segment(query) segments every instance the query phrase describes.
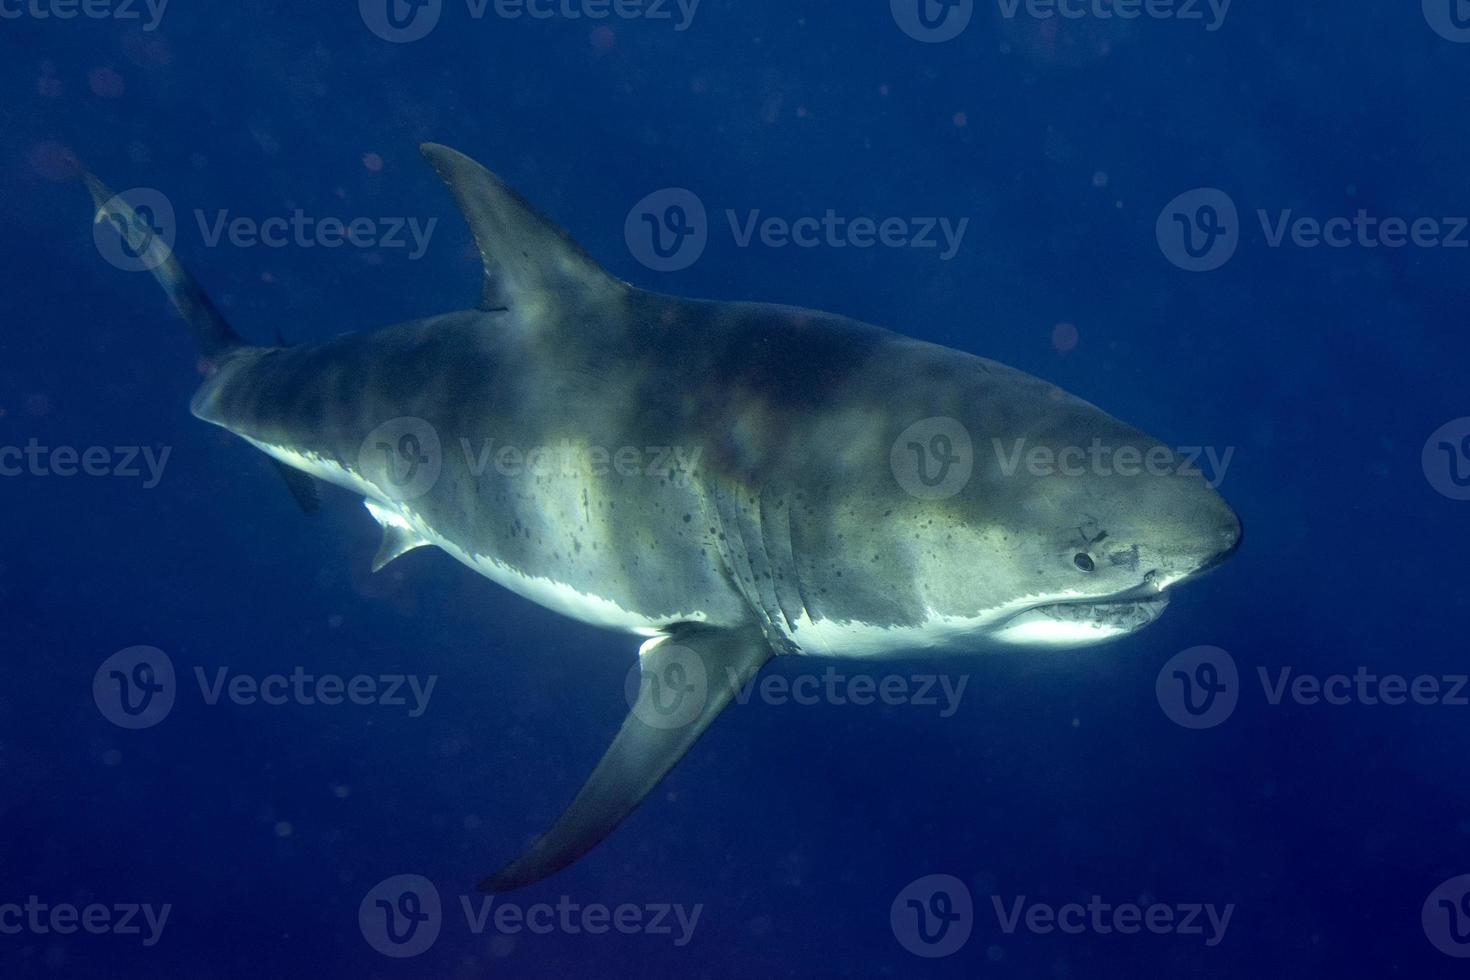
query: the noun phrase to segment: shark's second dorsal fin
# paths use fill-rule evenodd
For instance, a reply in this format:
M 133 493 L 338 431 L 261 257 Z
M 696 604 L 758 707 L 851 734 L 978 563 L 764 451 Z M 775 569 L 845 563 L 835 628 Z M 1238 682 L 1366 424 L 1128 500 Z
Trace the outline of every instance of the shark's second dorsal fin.
M 626 284 L 608 275 L 567 233 L 547 219 L 499 178 L 467 156 L 440 144 L 424 143 L 420 150 L 452 191 L 470 227 L 484 263 L 485 277 L 481 307 L 488 310 L 512 310 L 529 319 L 558 306 L 577 305 L 613 298 L 628 289 Z

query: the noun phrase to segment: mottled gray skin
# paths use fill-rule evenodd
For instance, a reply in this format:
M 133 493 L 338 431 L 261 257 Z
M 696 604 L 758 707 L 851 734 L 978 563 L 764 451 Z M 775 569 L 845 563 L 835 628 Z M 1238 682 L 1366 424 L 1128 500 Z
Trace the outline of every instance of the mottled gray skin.
M 885 656 L 920 648 L 970 651 L 990 643 L 1071 646 L 1127 634 L 1158 617 L 1169 587 L 1222 561 L 1240 544 L 1240 522 L 1200 476 L 1175 473 L 1179 460 L 1141 433 L 1043 382 L 1004 366 L 827 314 L 765 305 L 695 302 L 642 292 L 612 278 L 492 173 L 448 147 L 425 144 L 424 154 L 454 192 L 486 263 L 480 308 L 296 349 L 248 346 L 133 208 L 86 174 L 98 221 L 116 227 L 153 272 L 192 334 L 210 373 L 193 404 L 196 414 L 249 439 L 276 459 L 361 494 L 386 533 L 375 567 L 420 544 L 436 544 L 471 567 L 546 606 L 591 623 L 646 634 L 630 714 L 570 806 L 535 844 L 482 884 L 490 892 L 526 887 L 567 866 L 613 832 L 774 654 Z M 1094 444 L 1116 454 L 1163 454 L 1168 473 L 1091 466 L 1050 474 L 1022 463 L 1029 451 L 1086 453 Z M 300 503 L 315 502 L 309 480 L 292 474 L 287 480 Z
M 444 539 L 536 578 L 558 581 L 664 625 L 692 618 L 720 626 L 758 620 L 778 651 L 843 655 L 804 623 L 821 621 L 890 629 L 893 654 L 915 646 L 972 648 L 988 639 L 985 628 L 924 629 L 934 615 L 970 620 L 1033 595 L 1033 606 L 1054 606 L 1055 597 L 1079 591 L 1072 614 L 1155 616 L 1126 603 L 1110 610 L 1085 601 L 1145 593 L 1211 566 L 1236 547 L 1241 527 L 1233 512 L 1199 476 L 1031 475 L 1025 465 L 1006 475 L 1001 464 L 1019 438 L 1027 448 L 1104 445 L 1154 448 L 1158 442 L 1044 382 L 1006 366 L 827 314 L 767 305 L 693 302 L 619 286 L 588 304 L 533 321 L 514 312 L 467 311 L 343 338 L 312 348 L 242 350 L 229 356 L 195 399 L 196 414 L 251 439 L 319 455 L 393 494 L 362 445 L 374 428 L 401 416 L 423 418 L 441 436 L 443 469 L 432 489 L 408 503 Z M 921 501 L 903 488 L 889 463 L 893 443 L 908 426 L 933 416 L 960 420 L 974 441 L 974 474 L 961 492 L 945 500 Z M 657 461 L 650 447 L 676 447 L 698 463 L 691 473 L 621 474 L 610 463 L 601 478 L 556 462 L 549 473 L 504 475 L 492 464 L 472 473 L 480 447 L 565 445 L 638 448 L 643 466 Z M 1078 568 L 1078 553 L 1093 557 L 1094 571 Z

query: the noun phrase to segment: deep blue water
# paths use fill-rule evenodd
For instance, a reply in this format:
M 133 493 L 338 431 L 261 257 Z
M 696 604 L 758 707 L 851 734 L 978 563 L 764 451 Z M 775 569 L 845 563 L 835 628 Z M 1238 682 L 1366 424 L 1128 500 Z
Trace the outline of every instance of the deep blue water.
M 904 33 L 888 3 L 702 1 L 686 31 L 663 19 L 473 16 L 455 0 L 422 40 L 390 44 L 350 5 L 169 3 L 160 21 L 55 16 L 62 0 L 3 1 L 0 202 L 9 243 L 0 267 L 0 447 L 103 447 L 169 451 L 161 476 L 64 476 L 30 465 L 0 479 L 0 788 L 0 977 L 1272 977 L 1462 975 L 1470 907 L 1453 878 L 1470 873 L 1470 790 L 1463 764 L 1470 707 L 1447 702 L 1466 663 L 1464 428 L 1438 429 L 1469 414 L 1464 149 L 1470 74 L 1457 0 L 1342 7 L 1236 3 L 1223 19 L 1040 18 L 987 1 L 955 39 L 929 44 Z M 559 813 L 621 720 L 632 642 L 536 608 L 429 549 L 370 575 L 378 530 L 352 497 L 332 490 L 316 519 L 301 515 L 260 453 L 188 414 L 196 357 L 154 283 L 99 258 L 75 159 L 117 188 L 156 188 L 176 209 L 178 253 L 244 335 L 299 343 L 473 305 L 480 265 L 453 202 L 416 150 L 427 139 L 458 147 L 500 173 L 621 278 L 669 292 L 828 309 L 1002 361 L 1051 380 L 1174 445 L 1234 450 L 1220 488 L 1250 531 L 1228 565 L 1180 591 L 1161 622 L 1118 643 L 1076 651 L 836 666 L 842 677 L 937 674 L 968 684 L 952 716 L 922 705 L 754 704 L 732 708 L 624 827 L 570 870 L 497 903 L 701 908 L 691 934 L 471 929 L 459 901 Z M 315 674 L 438 677 L 427 711 L 380 705 L 207 703 L 193 671 L 262 677 L 300 667 Z M 959 249 L 740 246 L 724 214 L 796 217 L 969 218 Z M 195 215 L 265 218 L 439 219 L 422 257 L 409 248 L 208 243 Z M 179 674 L 177 704 L 156 727 L 129 731 L 108 721 L 91 690 L 104 659 L 136 644 L 164 650 Z M 400 873 L 427 877 L 445 906 L 437 942 L 414 959 L 383 957 L 359 929 L 359 906 L 377 883 Z M 662 188 L 688 188 L 708 207 L 708 248 L 688 268 L 659 273 L 638 262 L 624 229 L 631 208 Z M 1231 908 L 1224 931 L 1064 932 L 999 921 L 1022 903 Z M 1237 669 L 1230 717 L 1198 731 L 1171 722 L 1155 684 L 1171 657 L 1203 644 L 1223 649 Z M 1363 673 L 1437 678 L 1436 704 L 1318 703 L 1262 690 L 1288 667 L 1292 677 Z M 161 932 L 61 934 L 5 904 L 170 908 Z M 1268 240 L 1284 212 L 1321 221 L 1359 213 L 1421 225 L 1420 242 Z M 908 899 L 942 913 L 930 875 L 943 875 L 970 938 L 948 956 L 919 957 Z M 1177 214 L 1193 231 L 1219 268 L 1188 272 Z M 829 666 L 779 663 L 788 678 Z

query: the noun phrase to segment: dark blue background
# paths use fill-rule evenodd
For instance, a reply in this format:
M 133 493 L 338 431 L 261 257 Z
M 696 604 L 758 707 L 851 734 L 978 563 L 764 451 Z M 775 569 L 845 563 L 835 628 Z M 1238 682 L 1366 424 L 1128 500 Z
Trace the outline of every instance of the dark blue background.
M 1415 3 L 1339 6 L 1237 3 L 1219 32 L 1191 23 L 1006 22 L 984 2 L 966 34 L 942 46 L 916 43 L 896 28 L 886 3 L 705 1 L 687 33 L 660 22 L 610 21 L 470 21 L 456 0 L 427 40 L 393 46 L 368 33 L 352 4 L 172 2 L 157 33 L 113 21 L 0 20 L 0 207 L 8 242 L 0 268 L 0 444 L 172 446 L 161 486 L 117 479 L 0 479 L 0 901 L 173 903 L 164 940 L 151 950 L 123 937 L 0 936 L 0 976 L 151 977 L 1452 976 L 1460 967 L 1425 941 L 1419 906 L 1441 880 L 1470 871 L 1466 707 L 1266 705 L 1254 670 L 1463 672 L 1467 505 L 1437 495 L 1421 472 L 1420 447 L 1440 424 L 1467 413 L 1466 251 L 1268 248 L 1253 211 L 1445 217 L 1470 212 L 1463 153 L 1470 98 L 1470 49 L 1436 36 Z M 1225 569 L 1181 593 L 1157 627 L 1102 649 L 893 666 L 971 675 L 962 711 L 754 705 L 731 711 L 626 826 L 587 860 L 514 900 L 705 903 L 693 943 L 679 950 L 663 937 L 524 935 L 495 947 L 451 921 L 432 951 L 407 963 L 382 959 L 358 934 L 357 902 L 380 878 L 409 871 L 433 878 L 451 904 L 554 817 L 619 724 L 630 641 L 556 618 L 427 550 L 369 577 L 377 529 L 355 501 L 334 491 L 321 519 L 302 518 L 259 453 L 188 415 L 195 355 L 152 281 L 100 261 L 69 152 L 117 187 L 159 187 L 182 213 L 179 253 L 247 337 L 302 342 L 471 305 L 480 273 L 463 222 L 415 147 L 427 138 L 463 149 L 502 174 L 620 276 L 663 291 L 818 306 L 997 359 L 1045 377 L 1172 443 L 1237 447 L 1223 491 L 1250 528 L 1246 548 Z M 138 733 L 112 727 L 91 702 L 91 676 L 106 655 L 134 643 L 160 646 L 183 668 L 439 674 L 432 708 L 419 720 L 385 708 L 209 707 L 186 695 L 164 725 Z M 702 261 L 680 274 L 647 272 L 623 244 L 623 221 L 634 201 L 666 185 L 694 189 L 712 210 L 971 217 L 970 231 L 952 263 L 924 251 L 739 248 L 718 228 Z M 1090 896 L 1238 905 L 1224 943 L 1210 950 L 1197 937 L 1001 935 L 987 909 L 989 893 L 1060 903 Z M 440 217 L 430 252 L 204 247 L 188 215 L 196 208 L 264 218 L 298 207 L 313 215 Z M 911 957 L 889 930 L 889 902 L 912 879 L 942 871 L 969 881 L 983 912 L 968 947 L 944 961 Z M 1201 642 L 1226 647 L 1248 679 L 1240 710 L 1219 729 L 1185 732 L 1159 711 L 1153 679 L 1170 655 Z M 1238 255 L 1219 272 L 1189 275 L 1160 255 L 1153 223 L 1171 197 L 1202 184 L 1227 190 L 1248 218 Z M 1081 342 L 1065 355 L 1051 345 L 1057 323 L 1076 324 Z

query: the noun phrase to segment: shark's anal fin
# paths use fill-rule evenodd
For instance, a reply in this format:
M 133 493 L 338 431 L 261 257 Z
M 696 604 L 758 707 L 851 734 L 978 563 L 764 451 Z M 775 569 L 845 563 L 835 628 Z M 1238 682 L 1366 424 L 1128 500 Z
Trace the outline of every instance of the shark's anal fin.
M 479 886 L 486 892 L 502 892 L 530 885 L 560 871 L 602 841 L 630 814 L 692 746 L 739 689 L 753 678 L 774 653 L 757 626 L 731 630 L 691 625 L 645 645 L 640 657 L 640 682 L 636 702 L 611 745 L 575 799 L 547 833 L 526 852 Z
M 372 563 L 372 570 L 375 574 L 394 560 L 410 551 L 432 544 L 408 525 L 403 519 L 369 498 L 364 503 L 370 513 L 383 529 L 383 537 L 378 551 Z
M 318 484 L 315 479 L 308 474 L 294 468 L 272 457 L 270 461 L 281 476 L 293 498 L 303 512 L 308 515 L 315 515 L 320 509 L 321 503 Z

